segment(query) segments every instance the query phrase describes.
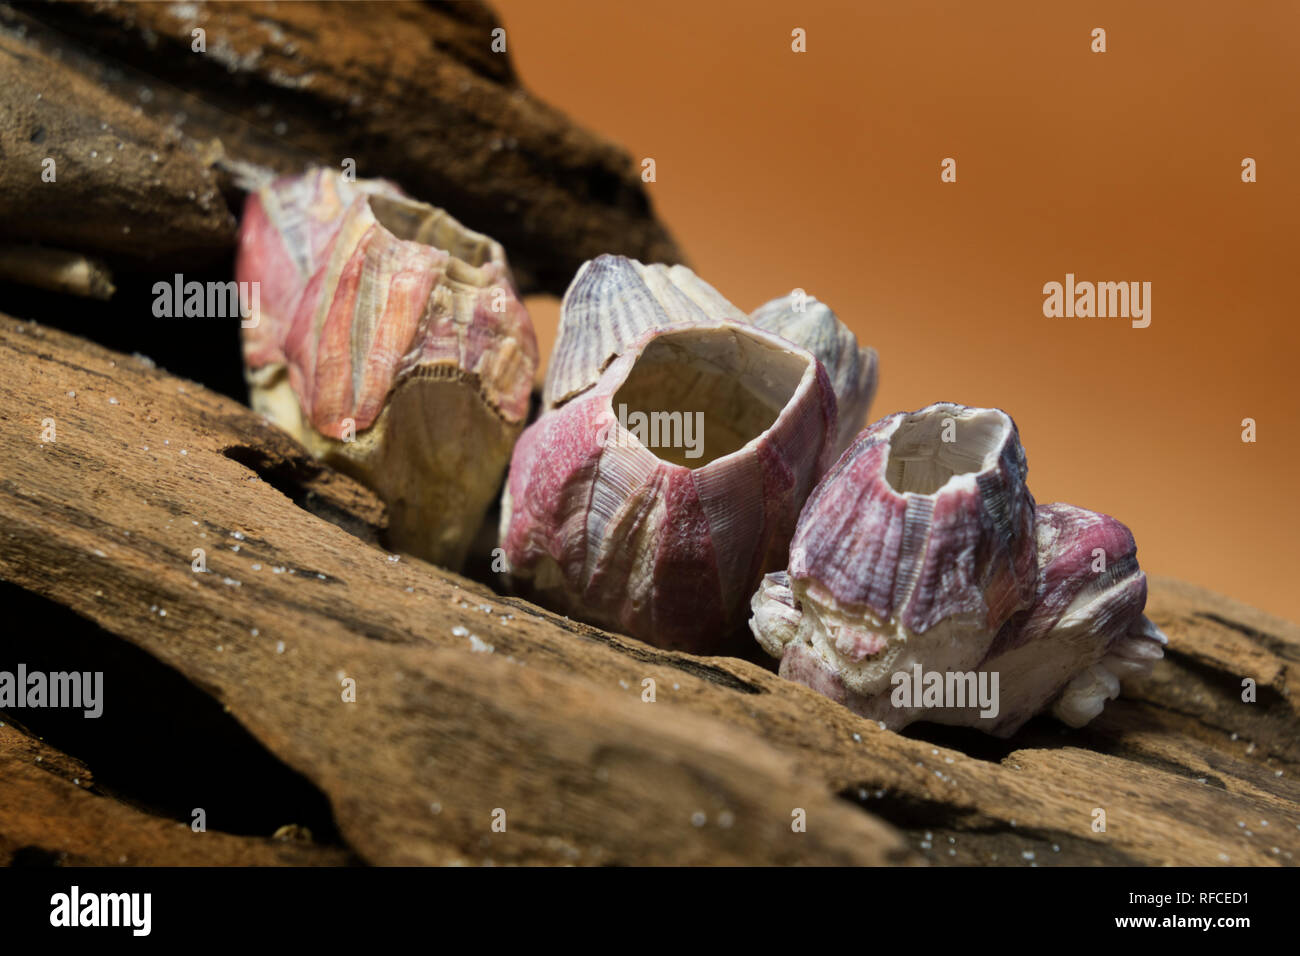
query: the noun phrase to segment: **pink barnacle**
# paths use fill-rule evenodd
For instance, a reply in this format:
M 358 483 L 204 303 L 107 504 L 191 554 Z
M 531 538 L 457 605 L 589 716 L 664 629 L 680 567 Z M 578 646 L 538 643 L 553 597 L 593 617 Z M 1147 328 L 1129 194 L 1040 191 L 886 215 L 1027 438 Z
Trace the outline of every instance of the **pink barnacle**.
M 730 647 L 746 618 L 749 596 L 764 573 L 783 564 L 801 505 L 829 462 L 836 423 L 835 399 L 824 368 L 809 352 L 758 328 L 685 267 L 647 266 L 621 257 L 605 256 L 584 265 L 565 297 L 557 346 L 548 371 L 544 412 L 517 443 L 502 504 L 501 543 L 513 583 L 520 591 L 562 612 L 657 644 L 709 654 Z
M 466 228 L 444 211 L 412 199 L 382 180 L 349 180 L 333 170 L 320 169 L 278 180 L 247 198 L 236 268 L 238 281 L 259 285 L 259 314 L 244 324 L 244 359 L 253 407 L 298 438 L 314 454 L 372 487 L 388 504 L 389 545 L 454 568 L 460 566 L 495 494 L 512 448 L 525 423 L 538 356 L 531 320 L 516 294 L 501 245 Z

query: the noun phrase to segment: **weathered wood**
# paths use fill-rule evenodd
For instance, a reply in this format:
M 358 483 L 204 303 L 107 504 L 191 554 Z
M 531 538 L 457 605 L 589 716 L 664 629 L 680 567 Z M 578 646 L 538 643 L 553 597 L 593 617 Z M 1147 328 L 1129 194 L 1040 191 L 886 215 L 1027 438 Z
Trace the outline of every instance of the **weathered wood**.
M 222 195 L 215 171 L 183 138 L 115 96 L 90 78 L 8 31 L 0 30 L 0 216 L 6 240 L 27 239 L 75 250 L 99 253 L 127 263 L 196 267 L 217 262 L 233 250 L 238 227 Z
M 0 728 L 0 865 L 339 865 L 349 863 L 349 854 L 342 849 L 267 838 L 242 837 L 219 832 L 196 832 L 184 823 L 145 814 L 96 791 L 93 774 L 89 767 L 7 725 Z
M 369 862 L 752 863 L 1289 864 L 1300 847 L 1295 659 L 1300 649 L 1297 627 L 1183 584 L 1154 580 L 1150 613 L 1172 638 L 1170 656 L 1081 732 L 1040 717 L 1008 742 L 938 727 L 893 734 L 750 662 L 668 652 L 575 623 L 408 557 L 395 557 L 299 506 L 303 451 L 239 405 L 139 362 L 41 326 L 4 318 L 0 328 L 0 578 L 61 604 L 175 670 L 220 704 L 265 747 L 327 795 L 345 846 Z M 357 509 L 353 529 L 372 536 L 383 523 L 372 497 L 343 478 L 318 470 L 312 479 L 329 501 L 326 517 Z M 1258 703 L 1241 703 L 1242 677 L 1259 682 Z M 190 570 L 193 548 L 206 549 L 208 574 Z M 806 811 L 807 833 L 791 832 L 792 812 Z M 356 703 L 340 699 L 345 677 L 356 680 Z M 56 442 L 40 440 L 46 418 L 56 421 Z M 1106 832 L 1092 830 L 1097 808 L 1106 810 Z M 506 833 L 491 830 L 496 810 L 505 811 Z M 276 478 L 287 497 L 240 461 Z M 655 702 L 641 699 L 646 679 L 655 681 Z
M 0 96 L 10 120 L 0 123 L 0 216 L 18 226 L 18 237 L 94 240 L 88 251 L 172 251 L 140 234 L 162 230 L 189 237 L 176 217 L 219 216 L 227 211 L 208 186 L 172 184 L 188 161 L 234 173 L 251 166 L 283 173 L 299 172 L 311 161 L 335 167 L 352 158 L 358 176 L 392 178 L 417 198 L 446 208 L 468 225 L 504 243 L 522 291 L 562 292 L 583 260 L 616 251 L 650 261 L 681 262 L 681 253 L 652 211 L 635 162 L 625 151 L 572 123 L 521 88 L 506 53 L 492 51 L 498 23 L 488 7 L 475 3 L 194 3 L 0 4 Z M 98 198 L 88 206 L 52 189 L 18 189 L 40 177 L 30 160 L 50 154 L 78 163 L 57 180 Z M 117 227 L 132 226 L 132 241 L 91 234 L 114 219 L 96 215 L 104 203 L 117 208 Z M 128 173 L 114 152 L 118 141 L 164 156 L 162 169 L 132 154 Z M 139 218 L 135 194 L 152 185 L 163 197 L 152 221 Z M 16 217 L 34 202 L 47 207 L 41 218 Z M 230 238 L 214 236 L 208 251 L 230 252 Z M 194 192 L 189 208 L 173 210 L 174 200 Z M 204 51 L 195 51 L 194 29 L 204 30 Z M 233 204 L 239 202 L 231 180 L 223 180 Z M 79 208 L 87 220 L 77 231 L 74 214 Z M 47 85 L 51 92 L 38 103 L 33 94 Z M 99 166 L 84 158 L 97 150 Z M 108 177 L 113 188 L 96 189 Z
M 398 561 L 303 510 L 223 452 L 253 442 L 264 427 L 245 409 L 130 360 L 38 327 L 4 322 L 17 377 L 4 387 L 2 434 L 16 438 L 49 416 L 55 419 L 57 440 L 47 444 L 27 434 L 3 466 L 2 576 L 50 597 L 142 647 L 218 698 L 260 741 L 328 793 L 348 845 L 371 862 L 615 862 L 660 861 L 883 862 L 905 856 L 895 832 L 794 774 L 785 757 L 717 722 L 695 720 L 666 702 L 650 707 L 609 680 L 603 688 L 512 653 L 507 645 L 537 628 L 569 653 L 582 646 L 560 628 L 497 604 L 492 614 L 477 609 L 482 589 L 409 559 Z M 807 835 L 790 832 L 792 809 L 803 808 L 821 825 Z M 475 653 L 457 625 L 499 644 L 495 654 Z M 341 675 L 356 679 L 358 703 L 341 701 Z M 207 547 L 209 574 L 191 571 L 194 547 Z M 639 683 L 645 669 L 624 661 L 619 677 Z M 507 834 L 490 830 L 496 808 L 507 813 Z M 698 828 L 691 819 L 702 811 L 712 823 Z

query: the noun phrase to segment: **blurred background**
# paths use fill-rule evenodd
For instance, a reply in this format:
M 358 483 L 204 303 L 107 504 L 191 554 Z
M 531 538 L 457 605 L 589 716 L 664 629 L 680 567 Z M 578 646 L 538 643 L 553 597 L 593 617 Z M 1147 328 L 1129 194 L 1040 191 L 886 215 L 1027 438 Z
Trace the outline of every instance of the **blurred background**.
M 746 311 L 797 286 L 827 303 L 881 358 L 881 383 L 871 418 L 944 400 L 1004 408 L 1016 419 L 1028 454 L 1030 486 L 1038 502 L 1064 501 L 1115 515 L 1133 529 L 1146 572 L 1181 578 L 1299 621 L 1296 545 L 1300 518 L 1292 483 L 1300 461 L 1300 408 L 1295 379 L 1300 152 L 1300 3 L 999 4 L 814 2 L 609 4 L 586 0 L 495 0 L 520 77 L 532 92 L 657 165 L 649 194 L 699 274 Z M 1076 280 L 1151 282 L 1151 327 L 1136 330 L 1122 318 L 1045 318 L 1043 284 Z M 559 301 L 538 296 L 529 300 L 545 356 L 553 340 Z M 791 52 L 791 30 L 805 29 L 807 53 Z M 1257 183 L 1240 179 L 1245 156 L 1258 162 Z M 1257 443 L 1242 443 L 1242 419 L 1257 421 Z M 956 159 L 957 182 L 939 181 L 945 157 Z M 1106 29 L 1106 53 L 1090 51 L 1096 27 Z

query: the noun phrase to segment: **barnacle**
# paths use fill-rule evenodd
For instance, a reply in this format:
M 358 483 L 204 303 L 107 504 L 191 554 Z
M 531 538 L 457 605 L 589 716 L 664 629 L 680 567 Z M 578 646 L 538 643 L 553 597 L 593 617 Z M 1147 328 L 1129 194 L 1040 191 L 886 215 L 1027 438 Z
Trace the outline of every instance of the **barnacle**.
M 750 321 L 760 328 L 771 331 L 808 350 L 825 366 L 836 396 L 839 426 L 834 450 L 837 455 L 847 448 L 864 426 L 877 385 L 878 359 L 874 349 L 859 346 L 856 337 L 836 316 L 830 308 L 813 297 L 796 292 L 765 303 L 749 315 Z
M 972 726 L 1005 737 L 1047 706 L 1067 723 L 1082 725 L 1119 691 L 1118 677 L 1141 673 L 1160 657 L 1164 636 L 1142 615 L 1147 591 L 1131 533 L 1113 518 L 1065 505 L 1036 506 L 1025 482 L 1026 463 L 1014 423 L 1001 411 L 940 403 L 910 414 L 894 414 L 867 428 L 829 471 L 807 502 L 792 542 L 788 570 L 768 574 L 752 600 L 751 631 L 766 651 L 780 660 L 780 672 L 896 730 L 917 719 Z M 935 702 L 893 692 L 914 679 L 961 690 L 966 675 L 991 677 L 999 698 L 989 706 L 941 695 Z
M 320 169 L 274 182 L 248 198 L 241 230 L 236 278 L 260 285 L 260 312 L 244 331 L 244 357 L 252 404 L 322 458 L 374 488 L 388 504 L 390 545 L 448 566 L 459 567 L 498 487 L 513 444 L 524 424 L 537 363 L 537 346 L 528 314 L 516 296 L 501 245 L 466 228 L 442 210 L 414 201 L 384 181 L 350 181 L 330 170 Z
M 763 574 L 783 563 L 800 507 L 830 459 L 835 430 L 835 401 L 824 369 L 810 353 L 757 328 L 685 267 L 646 266 L 618 257 L 603 257 L 583 267 L 564 300 L 559 334 L 544 393 L 548 409 L 527 429 L 514 450 L 502 511 L 501 542 L 515 586 L 556 609 L 663 646 L 706 652 L 721 650 L 744 623 L 749 596 Z

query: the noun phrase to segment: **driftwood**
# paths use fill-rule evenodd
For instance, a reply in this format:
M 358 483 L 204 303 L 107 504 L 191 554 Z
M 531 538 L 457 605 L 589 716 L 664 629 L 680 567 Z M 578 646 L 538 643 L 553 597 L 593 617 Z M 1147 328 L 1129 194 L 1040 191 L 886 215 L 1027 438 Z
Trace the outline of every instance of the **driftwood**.
M 237 223 L 222 195 L 215 170 L 176 132 L 170 132 L 86 75 L 9 32 L 0 32 L 0 169 L 0 215 L 6 239 L 28 239 L 72 250 L 109 255 L 118 262 L 161 265 L 210 265 L 228 255 L 235 242 Z
M 37 324 L 0 317 L 0 565 L 8 616 L 38 612 L 0 641 L 0 670 L 38 659 L 52 669 L 103 669 L 105 710 L 99 721 L 15 710 L 0 733 L 0 854 L 14 861 L 417 863 L 1290 864 L 1300 849 L 1300 759 L 1295 695 L 1300 629 L 1180 582 L 1155 579 L 1148 612 L 1170 637 L 1170 654 L 1089 727 L 1074 732 L 1043 716 L 1008 741 L 921 725 L 895 735 L 749 661 L 666 652 L 570 621 L 380 546 L 385 517 L 369 492 L 311 462 L 299 446 L 238 404 L 134 359 Z M 218 774 L 186 773 L 195 752 L 226 760 Z M 306 835 L 310 843 L 270 839 L 285 824 Z M 193 809 L 205 809 L 208 834 L 190 830 Z M 1242 678 L 1258 682 L 1258 701 L 1242 702 Z M 194 548 L 205 550 L 206 572 L 193 571 Z M 1094 830 L 1095 809 L 1106 811 L 1106 831 Z
M 84 764 L 7 725 L 0 728 L 0 776 L 4 797 L 0 810 L 0 860 L 11 865 L 336 865 L 350 862 L 349 854 L 340 848 L 280 840 L 193 831 L 190 824 L 144 813 L 119 801 L 96 794 L 97 784 L 91 770 Z
M 125 269 L 184 263 L 191 271 L 231 255 L 241 188 L 265 172 L 296 173 L 312 162 L 338 167 L 352 159 L 358 176 L 392 178 L 417 198 L 446 208 L 472 228 L 488 233 L 507 246 L 520 290 L 562 292 L 582 261 L 610 251 L 663 263 L 681 261 L 680 251 L 653 214 L 634 158 L 536 99 L 520 86 L 506 53 L 492 51 L 500 23 L 479 3 L 196 3 L 0 4 L 0 215 L 10 239 L 23 238 L 119 260 Z M 56 160 L 55 184 L 40 180 L 45 158 Z M 195 30 L 202 30 L 202 51 L 196 50 Z

